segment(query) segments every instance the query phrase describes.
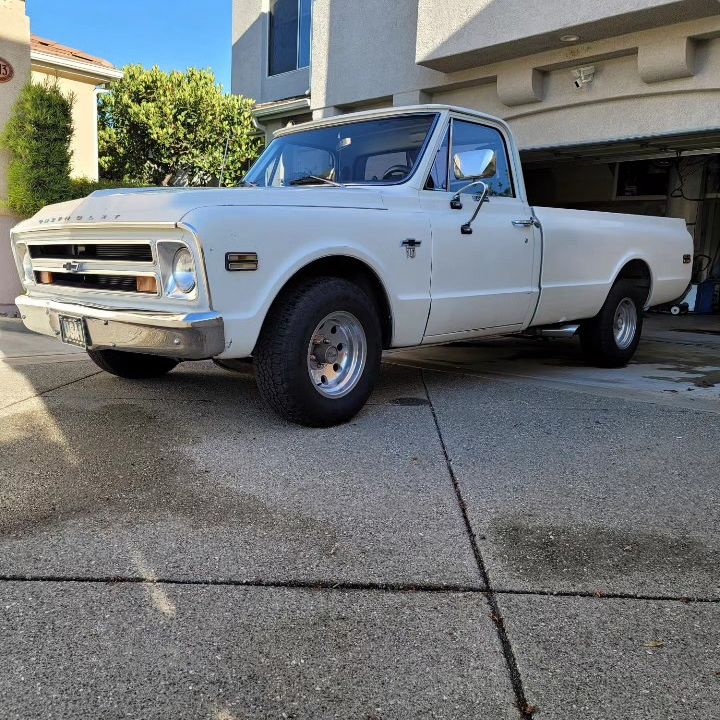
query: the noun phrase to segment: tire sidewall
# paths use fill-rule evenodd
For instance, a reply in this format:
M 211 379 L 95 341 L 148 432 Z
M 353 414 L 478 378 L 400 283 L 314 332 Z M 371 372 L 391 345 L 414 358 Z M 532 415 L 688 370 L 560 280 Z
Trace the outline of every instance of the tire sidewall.
M 324 427 L 347 421 L 361 409 L 372 392 L 380 367 L 382 349 L 380 327 L 374 303 L 360 287 L 346 280 L 333 278 L 321 283 L 316 283 L 306 288 L 285 320 L 291 324 L 285 336 L 284 357 L 282 365 L 288 404 L 289 408 L 278 408 L 285 416 L 308 425 Z M 307 366 L 308 351 L 312 335 L 320 321 L 329 315 L 341 311 L 351 313 L 362 325 L 365 335 L 367 351 L 365 365 L 362 374 L 350 392 L 340 398 L 329 398 L 317 391 L 310 376 Z M 273 333 L 272 321 L 263 332 Z
M 641 338 L 643 324 L 644 302 L 643 290 L 630 280 L 620 280 L 613 286 L 599 315 L 584 328 L 582 338 L 584 350 L 592 361 L 604 367 L 621 367 L 627 364 L 635 354 Z M 625 348 L 620 348 L 617 344 L 614 333 L 614 324 L 616 312 L 619 306 L 625 299 L 629 299 L 634 303 L 637 316 L 636 332 L 632 342 Z
M 608 316 L 603 329 L 608 335 L 607 342 L 611 344 L 614 351 L 618 358 L 622 358 L 628 361 L 634 356 L 641 338 L 643 323 L 643 302 L 640 290 L 634 285 L 621 281 L 613 288 L 612 301 L 607 308 Z M 625 348 L 620 348 L 617 343 L 614 332 L 614 325 L 616 313 L 621 303 L 627 299 L 631 300 L 635 306 L 636 318 L 636 331 L 631 343 Z

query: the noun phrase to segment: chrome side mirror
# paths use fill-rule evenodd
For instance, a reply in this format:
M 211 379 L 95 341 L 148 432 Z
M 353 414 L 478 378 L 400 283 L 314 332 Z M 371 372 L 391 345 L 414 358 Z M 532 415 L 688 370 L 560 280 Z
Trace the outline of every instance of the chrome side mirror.
M 497 170 L 497 155 L 495 151 L 488 149 L 483 150 L 475 150 L 458 153 L 453 156 L 453 169 L 456 180 L 467 180 L 468 184 L 461 188 L 452 198 L 450 204 L 451 209 L 462 209 L 461 194 L 475 186 L 485 186 L 482 180 L 496 176 Z
M 453 167 L 456 180 L 465 180 L 471 182 L 486 179 L 494 176 L 497 171 L 497 156 L 496 152 L 490 149 L 474 150 L 458 153 L 453 156 Z

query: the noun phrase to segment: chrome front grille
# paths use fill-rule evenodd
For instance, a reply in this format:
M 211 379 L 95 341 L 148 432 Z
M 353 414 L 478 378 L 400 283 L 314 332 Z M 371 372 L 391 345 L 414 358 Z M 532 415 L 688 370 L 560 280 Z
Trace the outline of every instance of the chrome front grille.
M 48 238 L 39 237 L 24 241 L 29 251 L 35 282 L 39 288 L 63 288 L 70 292 L 81 291 L 108 293 L 133 293 L 158 296 L 160 292 L 160 280 L 153 245 L 146 241 L 129 242 L 124 239 L 115 243 L 100 239 Z
M 173 312 L 210 305 L 199 242 L 193 230 L 171 223 L 99 223 L 93 224 L 64 225 L 56 227 L 25 230 L 20 226 L 10 234 L 18 272 L 28 295 L 44 299 L 106 307 L 137 308 Z M 195 268 L 195 285 L 187 293 L 178 288 L 173 273 L 173 262 L 180 249 L 188 249 L 193 256 Z

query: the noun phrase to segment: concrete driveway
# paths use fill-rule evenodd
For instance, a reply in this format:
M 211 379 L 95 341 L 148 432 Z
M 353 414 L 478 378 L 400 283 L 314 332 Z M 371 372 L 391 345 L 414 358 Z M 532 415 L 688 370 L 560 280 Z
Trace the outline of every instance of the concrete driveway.
M 308 430 L 284 424 L 262 406 L 250 373 L 229 373 L 209 363 L 184 364 L 164 380 L 132 383 L 99 372 L 81 353 L 24 332 L 16 320 L 0 320 L 0 662 L 0 715 L 4 718 L 375 718 L 709 718 L 717 715 L 720 698 L 720 324 L 704 318 L 651 317 L 637 362 L 626 370 L 604 371 L 583 367 L 575 343 L 509 339 L 388 355 L 382 380 L 368 408 L 350 425 L 330 430 Z

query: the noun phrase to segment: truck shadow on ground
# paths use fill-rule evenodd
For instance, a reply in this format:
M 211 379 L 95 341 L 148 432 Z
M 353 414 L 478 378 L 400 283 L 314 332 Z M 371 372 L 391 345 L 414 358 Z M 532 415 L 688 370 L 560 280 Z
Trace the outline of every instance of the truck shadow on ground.
M 92 534 L 98 538 L 120 532 L 121 544 L 113 552 L 130 556 L 133 534 L 147 534 L 150 527 L 162 536 L 151 556 L 162 564 L 173 551 L 173 533 L 183 532 L 200 541 L 211 528 L 219 534 L 202 553 L 208 557 L 226 539 L 241 535 L 246 549 L 281 538 L 292 547 L 318 546 L 331 554 L 343 530 L 302 504 L 269 495 L 268 489 L 279 482 L 278 467 L 294 465 L 302 484 L 288 487 L 291 493 L 317 494 L 312 502 L 323 503 L 322 490 L 313 479 L 318 467 L 306 458 L 296 463 L 296 443 L 318 448 L 328 433 L 289 426 L 268 412 L 258 396 L 251 366 L 236 373 L 218 369 L 209 363 L 183 365 L 162 380 L 135 383 L 97 372 L 88 362 L 57 363 L 67 375 L 66 386 L 20 404 L 0 414 L 0 548 L 17 549 L 26 541 L 34 553 L 44 553 L 44 539 L 54 536 L 52 547 Z M 584 501 L 579 497 L 567 520 L 518 515 L 515 508 L 499 507 L 478 519 L 489 539 L 499 550 L 510 572 L 532 587 L 582 587 L 593 577 L 609 579 L 647 573 L 660 578 L 688 565 L 710 587 L 720 557 L 716 549 L 696 539 L 640 527 L 604 527 L 602 505 L 586 509 L 598 522 L 576 522 Z M 431 428 L 431 409 L 417 369 L 386 366 L 379 388 L 358 422 L 374 426 L 379 406 L 417 414 Z M 432 372 L 432 393 L 441 399 L 461 386 L 488 387 L 485 423 L 496 423 L 494 408 L 505 404 L 490 392 L 494 381 Z M 256 447 L 265 447 L 272 467 L 259 467 L 257 479 L 234 463 Z M 545 360 L 556 360 L 556 353 L 577 354 L 577 347 L 558 347 L 559 343 L 528 343 Z M 22 368 L 24 378 L 43 392 L 47 371 L 42 365 L 27 365 Z M 551 457 L 561 439 L 563 429 L 551 428 L 538 449 L 540 456 Z M 593 442 L 592 408 L 583 411 L 589 426 L 577 442 Z M 433 482 L 449 490 L 449 477 L 436 467 Z M 510 484 L 517 481 L 512 466 L 504 470 L 501 462 L 495 466 Z M 341 436 L 351 440 L 356 430 L 346 425 Z M 518 361 L 529 361 L 525 354 L 514 348 Z M 257 453 L 248 462 L 266 462 Z M 402 464 L 396 482 L 403 486 Z M 472 430 L 483 433 L 482 422 Z M 475 344 L 462 349 L 475 353 Z M 460 480 L 472 484 L 472 476 Z

